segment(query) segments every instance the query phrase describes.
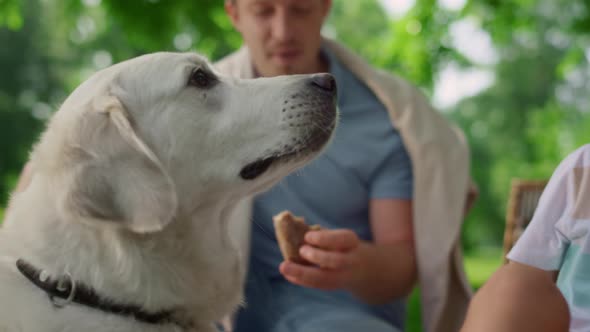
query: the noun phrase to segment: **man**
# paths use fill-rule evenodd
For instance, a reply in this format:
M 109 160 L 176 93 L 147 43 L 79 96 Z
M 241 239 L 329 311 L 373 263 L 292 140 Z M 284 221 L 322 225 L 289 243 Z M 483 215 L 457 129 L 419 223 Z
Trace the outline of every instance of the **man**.
M 431 331 L 457 330 L 463 316 L 469 293 L 458 265 L 448 263 L 460 261 L 457 242 L 469 182 L 467 150 L 461 136 L 433 111 L 417 90 L 398 78 L 378 73 L 344 48 L 321 37 L 320 30 L 331 6 L 331 0 L 226 0 L 225 9 L 235 27 L 243 36 L 245 47 L 219 62 L 218 69 L 224 73 L 244 78 L 322 72 L 331 72 L 337 80 L 341 118 L 335 139 L 323 155 L 298 174 L 289 177 L 280 185 L 255 199 L 253 207 L 250 267 L 246 283 L 246 306 L 238 313 L 235 330 L 239 332 L 258 331 L 369 331 L 403 331 L 404 299 L 413 287 L 419 273 L 422 286 L 426 330 Z M 323 225 L 323 230 L 308 233 L 300 254 L 314 265 L 308 266 L 282 261 L 272 226 L 272 216 L 285 209 L 305 217 L 310 223 Z M 453 294 L 449 293 L 449 284 L 455 285 Z

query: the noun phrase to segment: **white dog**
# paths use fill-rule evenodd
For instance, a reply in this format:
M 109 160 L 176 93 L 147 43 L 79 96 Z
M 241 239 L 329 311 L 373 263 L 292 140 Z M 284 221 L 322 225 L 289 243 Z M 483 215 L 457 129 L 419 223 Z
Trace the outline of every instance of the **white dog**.
M 0 331 L 52 332 L 119 331 L 214 331 L 212 323 L 233 310 L 241 299 L 241 277 L 244 266 L 227 220 L 240 200 L 268 188 L 290 172 L 310 161 L 330 139 L 336 122 L 335 83 L 329 74 L 304 75 L 253 80 L 241 80 L 219 76 L 202 57 L 195 54 L 157 53 L 136 58 L 100 71 L 76 89 L 55 114 L 31 155 L 32 179 L 26 190 L 13 196 L 7 218 L 0 232 Z

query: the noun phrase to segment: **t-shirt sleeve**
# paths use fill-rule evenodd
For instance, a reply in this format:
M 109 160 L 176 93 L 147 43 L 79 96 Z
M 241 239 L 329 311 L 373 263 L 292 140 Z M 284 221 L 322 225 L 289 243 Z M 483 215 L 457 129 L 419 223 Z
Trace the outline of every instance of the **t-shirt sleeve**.
M 569 245 L 568 230 L 570 202 L 571 182 L 571 173 L 576 156 L 570 155 L 556 168 L 540 199 L 532 220 L 507 256 L 510 260 L 549 271 L 559 270 L 565 251 Z
M 395 143 L 393 147 L 385 157 L 380 162 L 371 175 L 370 179 L 369 192 L 370 198 L 412 199 L 413 191 L 413 183 L 412 164 L 407 151 L 401 139 L 398 134 L 395 138 Z

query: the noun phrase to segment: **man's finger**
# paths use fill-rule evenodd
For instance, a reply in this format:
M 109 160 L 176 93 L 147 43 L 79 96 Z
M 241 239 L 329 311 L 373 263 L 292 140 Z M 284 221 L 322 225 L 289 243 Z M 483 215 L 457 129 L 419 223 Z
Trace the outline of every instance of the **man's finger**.
M 315 267 L 305 266 L 291 262 L 283 262 L 279 267 L 280 271 L 288 281 L 302 286 L 327 290 L 332 290 L 341 288 L 340 275 L 336 272 L 322 269 Z
M 317 247 L 328 250 L 345 251 L 356 248 L 360 242 L 357 235 L 353 231 L 344 229 L 339 229 L 335 230 L 326 230 L 310 231 L 305 234 L 305 241 L 310 244 Z
M 346 254 L 340 251 L 328 251 L 321 249 L 316 248 L 309 245 L 305 245 L 300 248 L 300 253 L 303 258 L 312 263 L 322 268 L 332 269 L 337 270 L 347 268 L 351 264 L 349 255 Z

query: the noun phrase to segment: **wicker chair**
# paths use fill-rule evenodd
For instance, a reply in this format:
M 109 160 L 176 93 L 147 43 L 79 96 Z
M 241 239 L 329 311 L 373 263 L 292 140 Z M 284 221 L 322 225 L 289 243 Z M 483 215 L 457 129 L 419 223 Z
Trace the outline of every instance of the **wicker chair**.
M 546 180 L 535 180 L 513 179 L 511 185 L 511 190 L 507 208 L 506 221 L 503 244 L 503 253 L 504 261 L 507 262 L 506 256 L 531 220 L 535 211 L 540 197 L 548 181 Z

